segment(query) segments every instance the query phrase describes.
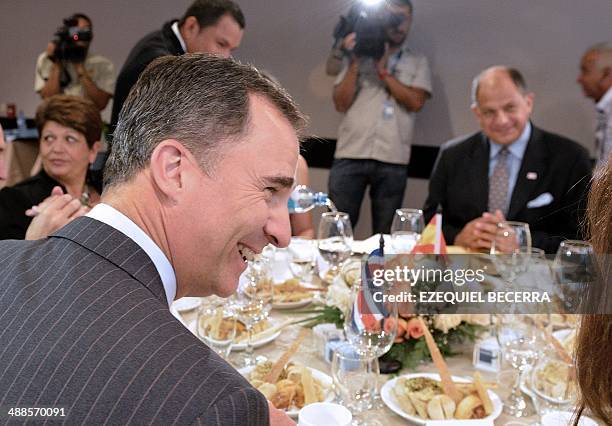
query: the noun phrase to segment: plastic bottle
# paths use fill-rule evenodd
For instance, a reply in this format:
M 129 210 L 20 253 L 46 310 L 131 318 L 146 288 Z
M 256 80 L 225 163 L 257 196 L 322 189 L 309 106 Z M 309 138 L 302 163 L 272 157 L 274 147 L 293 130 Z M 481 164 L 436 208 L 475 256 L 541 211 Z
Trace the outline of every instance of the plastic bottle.
M 327 194 L 322 192 L 314 192 L 308 187 L 304 185 L 297 185 L 289 198 L 288 205 L 289 213 L 301 213 L 308 212 L 316 206 L 330 206 L 331 202 L 329 199 Z

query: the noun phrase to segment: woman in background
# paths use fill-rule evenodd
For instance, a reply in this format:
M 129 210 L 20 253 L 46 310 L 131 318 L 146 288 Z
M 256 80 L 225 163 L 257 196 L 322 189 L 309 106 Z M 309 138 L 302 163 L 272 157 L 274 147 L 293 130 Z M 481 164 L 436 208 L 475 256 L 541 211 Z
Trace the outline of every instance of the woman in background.
M 99 201 L 101 189 L 88 181 L 88 172 L 90 164 L 94 161 L 100 146 L 102 123 L 98 109 L 90 100 L 75 96 L 57 95 L 45 100 L 38 108 L 36 114 L 36 123 L 39 134 L 40 152 L 42 170 L 37 174 L 13 186 L 0 189 L 0 239 L 34 239 L 41 238 L 58 229 L 77 217 L 84 214 Z

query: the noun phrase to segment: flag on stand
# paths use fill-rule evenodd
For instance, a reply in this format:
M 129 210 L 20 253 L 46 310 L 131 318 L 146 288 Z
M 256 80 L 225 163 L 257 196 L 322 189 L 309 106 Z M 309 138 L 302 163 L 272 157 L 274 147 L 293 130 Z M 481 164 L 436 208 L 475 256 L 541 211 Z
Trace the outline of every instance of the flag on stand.
M 419 241 L 412 251 L 415 254 L 434 254 L 447 255 L 447 249 L 442 230 L 442 213 L 436 213 L 425 228 Z
M 353 311 L 352 326 L 369 331 L 377 331 L 381 325 L 381 321 L 384 317 L 383 313 L 386 309 L 383 302 L 374 302 L 373 293 L 383 290 L 373 285 L 373 279 L 374 271 L 380 269 L 384 269 L 385 262 L 384 255 L 384 241 L 381 237 L 380 247 L 371 252 L 366 261 L 362 267 L 362 286 L 361 290 L 354 301 Z

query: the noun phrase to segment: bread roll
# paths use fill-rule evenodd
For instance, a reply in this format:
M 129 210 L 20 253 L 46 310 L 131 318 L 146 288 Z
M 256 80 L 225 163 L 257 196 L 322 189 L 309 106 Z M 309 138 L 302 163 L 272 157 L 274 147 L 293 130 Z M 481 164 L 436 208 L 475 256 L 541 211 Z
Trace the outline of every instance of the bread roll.
M 472 418 L 473 412 L 475 408 L 482 405 L 482 400 L 478 396 L 474 395 L 469 395 L 461 400 L 457 406 L 454 416 L 457 419 L 468 419 Z

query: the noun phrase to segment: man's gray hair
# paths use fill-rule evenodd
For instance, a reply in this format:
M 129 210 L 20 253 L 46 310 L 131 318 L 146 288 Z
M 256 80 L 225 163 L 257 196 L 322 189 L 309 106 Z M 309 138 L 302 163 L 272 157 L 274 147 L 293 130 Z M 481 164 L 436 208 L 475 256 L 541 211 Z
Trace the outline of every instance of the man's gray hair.
M 104 186 L 111 186 L 128 181 L 148 165 L 153 151 L 160 142 L 167 139 L 174 139 L 182 143 L 198 160 L 204 172 L 210 174 L 226 147 L 239 142 L 249 129 L 250 116 L 249 107 L 249 95 L 260 95 L 276 107 L 298 132 L 305 126 L 306 120 L 291 97 L 281 86 L 266 78 L 255 68 L 232 60 L 204 54 L 186 54 L 181 56 L 167 56 L 156 59 L 143 72 L 123 105 L 113 137 L 112 148 L 104 172 Z
M 497 66 L 493 67 L 490 67 L 482 71 L 473 79 L 471 89 L 470 95 L 471 105 L 474 106 L 478 105 L 478 101 L 477 97 L 480 84 L 482 78 L 484 74 L 495 68 L 505 71 L 518 89 L 521 93 L 525 94 L 527 91 L 527 86 L 524 78 L 521 72 L 514 68 L 509 67 L 505 66 Z
M 588 48 L 586 52 L 594 52 L 599 53 L 595 62 L 597 67 L 597 68 L 601 70 L 607 67 L 612 67 L 612 42 L 602 42 L 594 45 Z

